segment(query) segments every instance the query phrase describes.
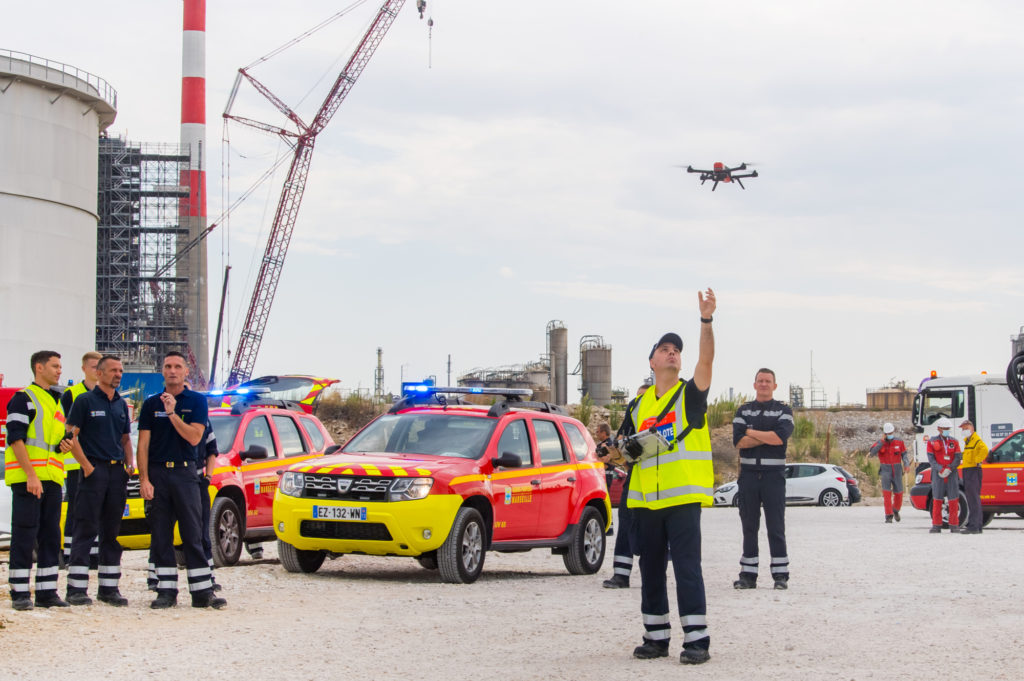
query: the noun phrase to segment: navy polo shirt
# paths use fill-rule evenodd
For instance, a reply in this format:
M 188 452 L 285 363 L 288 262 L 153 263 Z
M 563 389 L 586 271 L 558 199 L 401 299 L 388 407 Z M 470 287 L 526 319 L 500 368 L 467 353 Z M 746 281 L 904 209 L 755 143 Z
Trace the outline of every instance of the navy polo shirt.
M 141 407 L 139 419 L 139 431 L 150 430 L 150 441 L 148 455 L 150 464 L 172 462 L 180 464 L 188 462 L 191 467 L 196 461 L 196 447 L 188 443 L 175 429 L 164 409 L 159 393 L 146 399 Z M 186 389 L 176 397 L 175 413 L 187 424 L 200 423 L 206 425 L 208 418 L 208 408 L 206 396 L 191 390 Z
M 93 389 L 82 394 L 74 402 L 66 421 L 67 425 L 79 428 L 78 438 L 85 455 L 91 460 L 100 460 L 123 461 L 125 457 L 122 441 L 122 436 L 130 433 L 130 419 L 127 403 L 115 389 L 113 398 L 109 398 L 98 384 Z

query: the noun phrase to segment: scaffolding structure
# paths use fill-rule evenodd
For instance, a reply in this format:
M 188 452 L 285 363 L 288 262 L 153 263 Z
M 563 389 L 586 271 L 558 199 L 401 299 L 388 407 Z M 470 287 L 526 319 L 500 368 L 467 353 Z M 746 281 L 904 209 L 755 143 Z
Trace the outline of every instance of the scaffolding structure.
M 188 301 L 187 290 L 191 275 L 187 258 L 177 259 L 177 253 L 188 240 L 188 229 L 182 220 L 189 215 L 190 188 L 181 181 L 188 177 L 189 149 L 177 144 L 132 143 L 121 138 L 103 138 L 99 139 L 98 228 L 97 236 L 96 345 L 98 351 L 119 355 L 129 371 L 158 371 L 164 354 L 171 349 L 188 352 L 186 313 Z

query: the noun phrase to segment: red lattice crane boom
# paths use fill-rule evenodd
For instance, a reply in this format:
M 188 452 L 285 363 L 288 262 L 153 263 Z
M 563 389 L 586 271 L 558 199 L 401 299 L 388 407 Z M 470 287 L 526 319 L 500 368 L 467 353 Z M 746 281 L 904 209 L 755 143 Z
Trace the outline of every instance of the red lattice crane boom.
M 266 131 L 280 135 L 293 149 L 294 153 L 277 207 L 244 325 L 240 335 L 227 385 L 234 385 L 249 379 L 252 374 L 297 218 L 308 176 L 316 137 L 327 125 L 356 82 L 403 6 L 406 0 L 385 0 L 353 53 L 337 78 L 310 124 L 306 125 L 297 114 L 243 68 L 239 72 L 228 106 L 229 111 L 240 81 L 244 78 L 298 128 L 296 132 L 224 113 L 224 117 Z M 421 19 L 425 1 L 416 0 Z

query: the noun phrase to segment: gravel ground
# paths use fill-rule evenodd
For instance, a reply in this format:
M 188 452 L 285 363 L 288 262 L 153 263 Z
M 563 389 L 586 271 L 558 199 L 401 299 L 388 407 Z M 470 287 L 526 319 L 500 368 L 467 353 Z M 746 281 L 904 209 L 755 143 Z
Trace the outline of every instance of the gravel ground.
M 572 577 L 565 572 L 561 559 L 543 551 L 515 554 L 488 554 L 482 578 L 473 585 L 448 585 L 410 559 L 354 556 L 327 562 L 315 575 L 288 575 L 277 561 L 273 544 L 267 544 L 267 559 L 217 571 L 229 607 L 220 611 L 191 609 L 184 593 L 177 609 L 150 611 L 145 583 L 146 551 L 125 552 L 122 590 L 131 604 L 122 610 L 103 605 L 16 613 L 0 598 L 0 654 L 6 679 L 90 679 L 203 678 L 214 670 L 224 678 L 259 679 L 551 679 L 676 679 L 683 675 L 705 679 L 893 679 L 935 669 L 948 678 L 1020 679 L 1018 634 L 1024 581 L 1019 570 L 998 567 L 1024 564 L 1024 520 L 1001 515 L 980 535 L 928 534 L 928 517 L 908 507 L 900 524 L 884 525 L 877 505 L 846 508 L 788 508 L 787 514 L 792 576 L 790 591 L 733 591 L 740 551 L 741 533 L 735 509 L 706 509 L 703 518 L 704 569 L 712 643 L 712 661 L 697 669 L 679 668 L 679 628 L 668 659 L 634 661 L 630 652 L 641 640 L 639 579 L 630 590 L 604 590 L 599 583 L 611 574 L 611 554 L 598 576 Z M 59 657 L 21 653 L 39 645 L 57 647 Z M 1 554 L 0 582 L 6 583 L 6 556 Z M 763 562 L 768 558 L 762 529 Z

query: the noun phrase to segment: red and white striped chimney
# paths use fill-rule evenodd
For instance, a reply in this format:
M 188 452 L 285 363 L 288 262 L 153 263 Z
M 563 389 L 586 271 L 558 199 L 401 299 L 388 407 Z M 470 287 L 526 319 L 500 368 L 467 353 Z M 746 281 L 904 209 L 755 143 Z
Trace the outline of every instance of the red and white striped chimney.
M 206 218 L 206 184 L 205 169 L 206 165 L 205 72 L 205 0 L 184 0 L 184 21 L 183 30 L 181 120 L 180 140 L 182 145 L 189 145 L 191 157 L 188 181 L 191 191 L 189 216 Z
M 184 0 L 181 117 L 180 143 L 188 146 L 190 155 L 189 169 L 182 171 L 181 184 L 191 187 L 187 209 L 181 211 L 182 226 L 187 226 L 189 242 L 195 240 L 205 231 L 207 224 L 207 201 L 206 172 L 207 158 L 205 102 L 205 42 L 206 0 Z M 207 249 L 205 239 L 188 253 L 188 273 L 186 317 L 188 347 L 195 358 L 198 370 L 203 373 L 209 370 L 209 348 L 207 285 Z M 199 380 L 199 376 L 193 376 L 194 381 Z

